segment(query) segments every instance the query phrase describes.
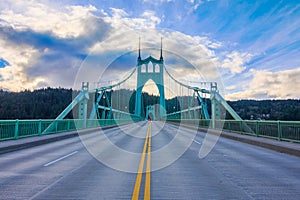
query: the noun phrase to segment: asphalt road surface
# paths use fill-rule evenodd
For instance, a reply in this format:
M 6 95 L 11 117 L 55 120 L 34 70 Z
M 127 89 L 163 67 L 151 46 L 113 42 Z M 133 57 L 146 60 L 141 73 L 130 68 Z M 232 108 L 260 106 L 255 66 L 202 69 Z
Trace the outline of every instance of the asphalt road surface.
M 0 155 L 0 199 L 126 199 L 276 199 L 300 199 L 300 158 L 220 137 L 210 154 L 201 160 L 198 155 L 205 134 L 184 128 L 179 130 L 177 126 L 153 121 L 155 122 L 140 122 L 134 125 L 126 125 L 101 131 L 96 131 L 92 133 L 47 144 Z

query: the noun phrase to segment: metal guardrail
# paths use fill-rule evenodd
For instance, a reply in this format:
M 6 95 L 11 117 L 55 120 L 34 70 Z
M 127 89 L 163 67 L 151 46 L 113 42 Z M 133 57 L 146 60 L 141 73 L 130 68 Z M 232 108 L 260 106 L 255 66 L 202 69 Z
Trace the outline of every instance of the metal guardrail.
M 216 120 L 216 129 L 233 132 L 234 133 L 250 135 L 258 137 L 262 137 L 274 139 L 281 141 L 300 142 L 300 121 L 265 121 L 243 120 L 242 121 L 236 120 Z M 202 128 L 211 128 L 212 126 L 211 120 L 187 119 L 168 119 L 167 121 L 178 123 L 182 123 L 184 124 L 196 126 Z
M 0 141 L 23 138 L 33 136 L 52 134 L 69 131 L 79 130 L 79 129 L 100 127 L 110 125 L 132 122 L 132 119 L 125 119 L 115 120 L 113 119 L 87 120 L 87 126 L 84 125 L 84 120 L 75 119 L 67 119 L 65 120 L 0 120 Z M 281 141 L 300 142 L 300 122 L 296 121 L 261 121 L 245 120 L 241 121 L 235 120 L 217 120 L 216 125 L 217 129 L 228 131 L 235 133 L 250 135 L 258 137 L 263 137 L 275 139 Z M 168 119 L 167 121 L 186 124 L 204 128 L 211 128 L 211 120 L 189 119 Z M 51 129 L 47 128 L 52 124 Z
M 78 130 L 86 128 L 92 128 L 105 126 L 110 125 L 125 123 L 133 121 L 129 119 L 119 120 L 110 119 L 92 120 L 87 120 L 86 127 L 84 124 L 85 120 L 71 119 L 67 119 L 65 120 L 0 120 L 0 141 L 16 139 L 34 136 L 38 136 L 58 133 L 62 132 Z M 51 124 L 51 128 L 47 128 L 50 126 Z

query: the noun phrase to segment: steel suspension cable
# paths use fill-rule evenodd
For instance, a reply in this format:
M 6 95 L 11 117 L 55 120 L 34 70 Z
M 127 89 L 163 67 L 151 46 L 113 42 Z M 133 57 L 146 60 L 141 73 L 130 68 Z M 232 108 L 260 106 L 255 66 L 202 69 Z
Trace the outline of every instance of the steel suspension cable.
M 136 70 L 137 67 L 135 67 L 131 73 L 130 73 L 128 77 L 127 77 L 123 80 L 115 84 L 106 86 L 103 88 L 109 88 L 109 89 L 113 88 L 117 86 L 119 86 L 123 83 L 127 81 L 128 79 L 132 77 L 132 76 Z

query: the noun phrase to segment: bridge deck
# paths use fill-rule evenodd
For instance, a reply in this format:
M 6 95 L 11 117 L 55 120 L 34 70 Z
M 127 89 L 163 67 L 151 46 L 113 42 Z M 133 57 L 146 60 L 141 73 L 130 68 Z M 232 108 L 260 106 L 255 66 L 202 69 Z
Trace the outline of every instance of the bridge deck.
M 198 152 L 204 137 L 205 133 L 198 133 L 185 153 L 170 165 L 158 170 L 151 172 L 150 190 L 152 199 L 300 199 L 300 193 L 300 158 L 280 153 L 259 147 L 238 142 L 221 137 L 213 150 L 205 159 L 199 159 Z M 0 199 L 131 199 L 138 174 L 118 171 L 106 166 L 90 155 L 78 137 L 67 139 L 0 155 L 1 172 L 0 176 L 1 188 Z M 118 127 L 105 130 L 105 135 L 117 146 L 132 152 L 142 152 L 148 127 L 148 123 L 140 122 L 138 126 L 124 125 L 121 131 Z M 168 160 L 171 154 L 155 153 L 171 142 L 177 131 L 177 126 L 167 124 L 163 126 L 158 122 L 153 122 L 151 131 L 152 135 L 151 146 L 152 150 L 151 159 L 151 168 L 157 167 L 161 161 Z M 99 132 L 83 135 L 86 143 L 98 148 L 101 155 L 106 155 L 109 160 L 113 160 L 122 167 L 127 169 L 131 168 L 137 170 L 140 159 L 130 161 L 115 152 L 111 145 L 103 144 L 103 138 L 99 138 Z M 180 134 L 188 137 L 194 133 L 190 129 L 182 128 Z M 143 175 L 140 187 L 140 198 L 144 196 L 145 180 Z M 172 149 L 175 154 L 177 149 Z

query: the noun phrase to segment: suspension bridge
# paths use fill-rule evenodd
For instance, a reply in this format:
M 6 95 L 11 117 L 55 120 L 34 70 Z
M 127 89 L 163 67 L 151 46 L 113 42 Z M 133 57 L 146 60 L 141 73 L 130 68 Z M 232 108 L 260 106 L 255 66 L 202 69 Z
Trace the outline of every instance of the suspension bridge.
M 201 82 L 196 85 L 190 85 L 177 79 L 166 66 L 161 44 L 159 59 L 149 56 L 143 60 L 140 45 L 138 51 L 136 65 L 124 79 L 111 84 L 93 87 L 87 82 L 83 82 L 81 89 L 75 96 L 70 104 L 54 120 L 0 120 L 0 147 L 3 151 L 0 157 L 1 176 L 0 199 L 299 199 L 300 173 L 299 157 L 300 123 L 296 122 L 243 120 L 226 102 L 219 91 L 217 82 Z M 150 79 L 160 94 L 152 101 L 145 100 L 143 89 Z M 126 84 L 130 81 L 136 81 L 134 90 L 128 90 Z M 64 119 L 71 111 L 75 119 Z M 225 119 L 226 113 L 232 116 L 230 120 Z M 77 129 L 79 134 L 69 133 Z

